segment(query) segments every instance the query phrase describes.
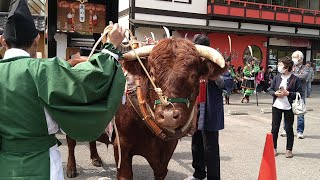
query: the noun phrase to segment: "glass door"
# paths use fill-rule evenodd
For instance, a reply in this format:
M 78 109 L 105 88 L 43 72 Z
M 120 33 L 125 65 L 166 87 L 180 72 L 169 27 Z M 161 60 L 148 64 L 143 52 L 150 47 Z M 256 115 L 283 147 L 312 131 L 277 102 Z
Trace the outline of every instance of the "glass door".
M 304 48 L 286 47 L 280 46 L 270 46 L 269 49 L 269 54 L 268 66 L 271 66 L 273 70 L 274 73 L 277 74 L 277 69 L 278 59 L 280 59 L 286 56 L 287 56 L 291 57 L 292 53 L 297 50 L 301 50 L 304 55 L 306 54 L 306 49 Z M 305 63 L 305 60 L 304 61 Z
M 314 69 L 315 74 L 315 78 L 313 79 L 319 80 L 320 78 L 320 50 L 316 50 L 314 53 L 313 62 L 312 64 Z

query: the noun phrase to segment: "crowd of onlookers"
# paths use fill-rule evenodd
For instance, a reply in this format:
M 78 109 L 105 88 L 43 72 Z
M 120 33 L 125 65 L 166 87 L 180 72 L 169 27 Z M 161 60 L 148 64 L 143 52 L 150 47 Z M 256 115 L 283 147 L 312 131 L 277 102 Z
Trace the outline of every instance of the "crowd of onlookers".
M 264 67 L 260 67 L 260 71 L 256 74 L 255 78 L 256 90 L 255 92 L 262 93 L 267 93 L 270 86 L 273 78 L 277 73 L 271 66 L 268 66 L 266 70 Z M 239 65 L 236 70 L 233 65 L 230 65 L 230 68 L 231 76 L 233 80 L 233 88 L 232 93 L 239 93 L 242 91 L 242 87 L 241 87 L 244 75 L 243 74 L 243 68 Z M 306 82 L 307 82 L 307 86 L 306 90 L 307 90 L 306 96 L 308 99 L 311 95 L 312 89 L 311 83 L 313 82 L 315 74 L 314 71 L 315 66 L 311 62 L 307 62 L 305 65 L 308 72 L 308 76 Z

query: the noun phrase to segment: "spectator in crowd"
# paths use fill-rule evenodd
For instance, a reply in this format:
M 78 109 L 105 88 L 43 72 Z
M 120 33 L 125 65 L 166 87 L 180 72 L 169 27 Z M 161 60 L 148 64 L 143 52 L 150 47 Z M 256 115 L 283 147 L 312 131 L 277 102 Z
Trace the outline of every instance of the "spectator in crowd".
M 294 141 L 293 124 L 294 120 L 294 116 L 291 105 L 296 96 L 297 92 L 301 93 L 302 89 L 301 82 L 299 78 L 292 74 L 293 63 L 290 57 L 287 56 L 279 60 L 278 66 L 278 70 L 279 74 L 274 78 L 269 89 L 270 94 L 273 96 L 272 115 L 272 130 L 275 155 L 277 155 L 277 143 L 278 135 L 282 117 L 282 114 L 284 114 L 285 128 L 287 135 L 286 158 L 293 158 L 292 150 Z
M 266 93 L 271 84 L 271 82 L 273 78 L 273 74 L 272 72 L 273 70 L 271 66 L 268 66 L 267 70 L 264 75 L 265 81 L 265 85 L 264 90 Z
M 238 87 L 237 91 L 238 89 L 237 93 L 238 92 L 241 90 L 241 86 L 243 79 L 243 71 L 241 66 L 240 65 L 237 69 L 236 74 L 236 79 L 235 77 L 237 84 L 237 89 Z
M 224 87 L 224 82 L 222 76 L 218 76 L 216 77 L 211 77 L 207 82 L 200 79 L 200 83 L 204 83 L 206 91 L 206 93 L 199 93 L 205 95 L 205 98 L 202 97 L 198 99 L 205 99 L 204 102 L 200 102 L 199 114 L 198 119 L 198 125 L 197 130 L 192 137 L 192 159 L 193 157 L 192 165 L 195 170 L 192 176 L 185 179 L 186 180 L 198 180 L 203 179 L 207 177 L 208 180 L 221 180 L 220 171 L 220 164 L 219 141 L 219 130 L 222 130 L 224 127 L 224 116 L 223 101 L 222 90 Z M 193 42 L 196 44 L 211 46 L 208 37 L 201 35 L 195 35 Z
M 257 86 L 256 91 L 258 92 L 262 92 L 262 91 L 264 92 L 266 91 L 263 91 L 265 86 L 265 79 L 264 77 L 265 71 L 263 67 L 260 67 L 260 71 L 258 73 L 256 77 L 256 82 Z
M 307 78 L 309 74 L 308 70 L 307 70 L 306 66 L 303 65 L 303 62 L 304 56 L 302 52 L 297 50 L 292 55 L 292 60 L 294 64 L 293 68 L 293 72 L 295 76 L 296 76 L 301 80 L 301 84 L 302 88 L 301 97 L 306 105 L 307 82 Z M 304 139 L 304 135 L 303 135 L 305 127 L 305 119 L 304 114 L 300 115 L 297 115 L 297 138 L 300 139 Z M 281 133 L 282 138 L 283 137 L 285 137 L 287 135 L 285 130 Z M 284 130 L 286 129 L 286 122 L 284 122 Z
M 306 89 L 307 93 L 306 91 L 307 98 L 309 98 L 311 94 L 312 90 L 312 83 L 314 79 L 314 70 L 312 66 L 312 64 L 309 60 L 306 64 L 306 69 L 308 72 L 308 76 L 306 80 L 307 85 Z
M 238 93 L 238 86 L 236 76 L 236 71 L 234 66 L 232 64 L 231 66 L 233 74 L 232 78 L 233 76 L 233 88 L 232 93 Z
M 302 91 L 301 96 L 305 104 L 306 104 L 306 96 L 307 78 L 309 74 L 308 70 L 307 69 L 303 64 L 304 55 L 303 54 L 301 51 L 295 51 L 292 55 L 292 59 L 294 63 L 294 67 L 293 69 L 294 75 L 298 77 L 301 81 Z M 298 115 L 297 119 L 297 135 L 298 139 L 303 139 L 304 137 L 303 132 L 304 134 L 305 124 L 305 119 L 304 115 Z
M 226 61 L 226 63 L 229 67 L 229 69 L 225 71 L 223 75 L 222 74 L 226 89 L 224 92 L 225 100 L 225 104 L 230 104 L 229 99 L 230 99 L 230 95 L 231 95 L 234 88 L 234 80 L 235 74 L 233 69 L 231 65 L 230 64 L 230 59 L 231 61 L 230 56 Z

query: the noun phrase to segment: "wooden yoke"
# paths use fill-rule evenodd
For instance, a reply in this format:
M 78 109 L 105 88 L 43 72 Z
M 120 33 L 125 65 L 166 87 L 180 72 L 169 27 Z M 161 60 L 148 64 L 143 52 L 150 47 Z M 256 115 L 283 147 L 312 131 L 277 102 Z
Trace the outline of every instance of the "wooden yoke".
M 143 116 L 143 119 L 151 131 L 157 136 L 164 140 L 167 138 L 166 135 L 160 127 L 155 123 L 154 118 L 152 115 L 149 114 L 152 113 L 148 111 L 147 104 L 144 96 L 143 95 L 142 89 L 141 86 L 141 82 L 140 78 L 137 78 L 135 81 L 137 93 L 137 97 L 140 110 Z

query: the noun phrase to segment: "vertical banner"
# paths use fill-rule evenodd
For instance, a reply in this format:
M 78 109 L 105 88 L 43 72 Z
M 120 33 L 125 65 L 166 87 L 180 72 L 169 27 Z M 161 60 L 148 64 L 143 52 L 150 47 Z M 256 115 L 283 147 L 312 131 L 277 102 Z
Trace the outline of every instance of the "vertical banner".
M 84 23 L 85 21 L 85 4 L 82 4 L 82 2 L 79 6 L 79 19 L 81 23 Z

